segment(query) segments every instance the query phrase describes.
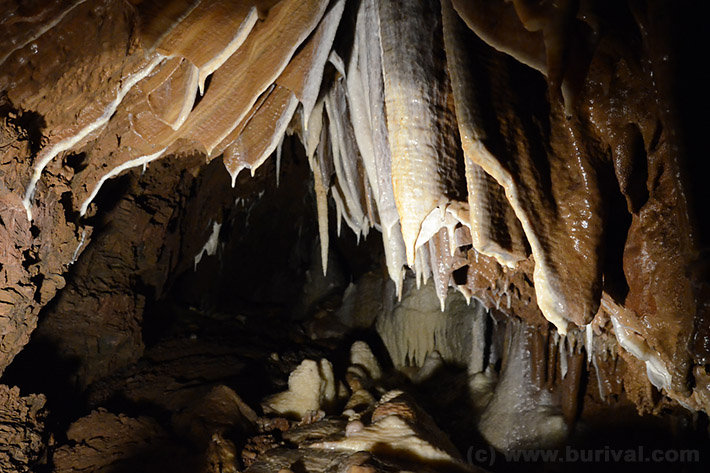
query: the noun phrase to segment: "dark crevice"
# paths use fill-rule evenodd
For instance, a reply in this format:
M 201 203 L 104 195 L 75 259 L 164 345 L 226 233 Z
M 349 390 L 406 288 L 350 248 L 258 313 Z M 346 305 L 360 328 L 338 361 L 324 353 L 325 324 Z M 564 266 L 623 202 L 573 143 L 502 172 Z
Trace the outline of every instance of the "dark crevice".
M 648 169 L 649 165 L 642 133 L 636 124 L 628 124 L 624 131 L 624 134 L 626 150 L 625 151 L 628 162 L 623 169 L 624 181 L 620 183 L 622 191 L 626 197 L 632 213 L 637 213 L 649 199 L 649 190 L 646 184 L 648 180 Z
M 23 254 L 23 259 L 22 264 L 24 268 L 28 269 L 39 262 L 39 259 L 35 249 L 29 248 L 31 249 L 24 250 L 22 254 Z
M 59 200 L 62 207 L 64 211 L 64 217 L 66 222 L 78 222 L 80 217 L 80 212 L 74 209 L 72 191 L 67 191 L 62 193 Z
M 623 303 L 629 290 L 628 284 L 624 272 L 623 258 L 628 232 L 632 222 L 632 216 L 628 209 L 632 201 L 638 206 L 640 201 L 632 198 L 628 192 L 624 195 L 619 189 L 616 176 L 610 166 L 604 166 L 599 168 L 599 181 L 602 188 L 609 189 L 605 196 L 605 213 L 607 217 L 604 232 L 603 258 L 602 262 L 603 280 L 603 289 L 608 293 L 618 302 Z M 645 190 L 645 178 L 639 183 L 629 184 L 634 187 L 640 186 Z
M 64 156 L 64 161 L 65 165 L 73 170 L 74 174 L 78 174 L 87 167 L 87 153 L 84 152 L 80 153 L 70 153 Z
M 45 278 L 44 274 L 38 272 L 38 274 L 30 278 L 30 280 L 35 289 L 34 294 L 34 300 L 38 303 L 42 304 L 42 299 L 41 294 L 42 284 Z
M 199 90 L 198 90 L 194 101 L 192 110 L 194 110 L 204 98 L 208 92 L 210 86 L 213 78 L 214 73 L 206 77 L 204 84 L 204 88 L 201 94 Z
M 454 282 L 458 285 L 462 285 L 466 284 L 468 274 L 469 266 L 465 265 L 453 271 L 452 275 Z
M 9 121 L 22 130 L 24 135 L 23 138 L 26 139 L 29 145 L 30 152 L 34 155 L 38 153 L 42 146 L 43 130 L 47 127 L 43 116 L 36 112 L 24 110 L 15 111 L 16 117 L 12 120 Z M 4 115 L 4 114 L 0 108 L 0 114 Z
M 99 192 L 94 199 L 92 203 L 98 210 L 93 216 L 84 218 L 86 224 L 97 228 L 101 228 L 109 224 L 107 216 L 111 215 L 113 209 L 118 205 L 133 181 L 132 173 L 127 173 L 104 182 Z

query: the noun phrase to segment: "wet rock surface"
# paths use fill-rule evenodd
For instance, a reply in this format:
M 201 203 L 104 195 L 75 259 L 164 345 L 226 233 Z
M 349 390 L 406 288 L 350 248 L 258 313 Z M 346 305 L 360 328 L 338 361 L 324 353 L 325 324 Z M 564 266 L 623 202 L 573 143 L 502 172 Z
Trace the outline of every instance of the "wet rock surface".
M 707 196 L 701 141 L 706 120 L 693 115 L 702 89 L 693 54 L 703 16 L 665 1 L 599 2 L 313 0 L 270 2 L 65 1 L 3 2 L 0 24 L 0 378 L 5 390 L 0 460 L 21 472 L 43 463 L 61 471 L 130 471 L 146 458 L 138 445 L 154 438 L 148 450 L 184 471 L 291 470 L 388 471 L 406 467 L 381 456 L 313 449 L 311 440 L 373 427 L 368 422 L 340 425 L 342 410 L 364 413 L 382 397 L 368 357 L 348 368 L 349 344 L 363 333 L 395 389 L 416 386 L 420 403 L 463 452 L 468 437 L 502 449 L 547 443 L 524 425 L 512 435 L 514 419 L 549 426 L 550 443 L 590 441 L 581 426 L 602 429 L 593 417 L 615 412 L 634 426 L 634 411 L 655 416 L 648 431 L 688 433 L 702 429 L 709 406 L 708 226 L 702 206 Z M 290 390 L 289 373 L 312 362 L 316 370 Z M 317 382 L 324 385 L 304 403 L 299 390 Z M 190 445 L 184 459 L 163 455 L 176 445 Z M 90 456 L 93 428 L 106 455 Z M 496 432 L 505 410 L 510 426 Z M 692 429 L 683 410 L 696 413 Z M 273 417 L 258 417 L 270 403 Z M 43 394 L 51 415 L 44 422 Z

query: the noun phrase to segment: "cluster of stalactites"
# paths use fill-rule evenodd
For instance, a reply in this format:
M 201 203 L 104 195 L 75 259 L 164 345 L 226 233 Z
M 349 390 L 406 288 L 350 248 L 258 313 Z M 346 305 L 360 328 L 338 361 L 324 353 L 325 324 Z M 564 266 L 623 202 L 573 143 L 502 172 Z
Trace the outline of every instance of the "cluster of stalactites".
M 443 308 L 449 286 L 457 287 L 466 297 L 472 296 L 466 284 L 456 284 L 452 273 L 470 262 L 468 249 L 494 258 L 502 266 L 513 268 L 532 253 L 535 261 L 534 280 L 538 304 L 545 317 L 565 333 L 568 322 L 589 323 L 597 311 L 600 274 L 596 262 L 590 262 L 600 239 L 594 208 L 571 208 L 562 216 L 551 202 L 543 183 L 535 181 L 535 158 L 528 152 L 493 153 L 486 144 L 488 125 L 484 122 L 476 69 L 487 68 L 503 75 L 495 61 L 472 54 L 468 39 L 472 32 L 465 22 L 467 9 L 460 15 L 448 0 L 382 2 L 366 0 L 359 4 L 352 34 L 353 44 L 346 59 L 333 51 L 327 60 L 336 72 L 334 80 L 325 86 L 310 116 L 302 118 L 299 132 L 314 172 L 324 264 L 326 268 L 328 233 L 327 194 L 335 200 L 337 228 L 343 219 L 358 236 L 365 235 L 372 226 L 382 232 L 389 274 L 400 289 L 405 265 L 414 270 L 418 282 L 433 278 Z M 587 157 L 579 155 L 575 165 L 563 165 L 560 187 L 579 182 L 582 195 L 597 193 L 596 182 L 589 178 Z M 562 267 L 570 262 L 586 262 L 588 269 L 572 276 Z M 570 143 L 569 149 L 577 149 L 575 130 L 564 125 L 562 139 Z M 562 237 L 566 233 L 577 238 L 577 243 Z
M 600 275 L 595 262 L 589 263 L 599 239 L 594 208 L 573 207 L 558 212 L 535 177 L 530 153 L 494 153 L 488 148 L 474 71 L 485 66 L 467 45 L 467 36 L 476 31 L 485 41 L 492 42 L 475 21 L 477 13 L 459 2 L 447 0 L 365 0 L 353 5 L 354 22 L 342 21 L 346 0 L 283 0 L 274 3 L 206 0 L 174 3 L 143 15 L 140 37 L 143 47 L 107 82 L 112 89 L 81 113 L 76 123 L 53 134 L 34 158 L 34 171 L 25 189 L 24 202 L 30 220 L 37 186 L 47 165 L 63 152 L 81 149 L 94 164 L 72 181 L 77 209 L 84 215 L 104 182 L 126 170 L 187 149 L 202 150 L 210 159 L 221 155 L 233 181 L 245 167 L 253 173 L 279 146 L 287 132 L 298 135 L 304 146 L 314 175 L 324 271 L 328 262 L 328 196 L 335 202 L 338 232 L 343 220 L 360 237 L 374 227 L 382 233 L 388 271 L 400 291 L 406 266 L 412 268 L 421 282 L 433 277 L 442 306 L 450 285 L 471 296 L 467 288 L 454 282 L 453 272 L 468 264 L 470 248 L 512 268 L 532 254 L 535 261 L 534 280 L 537 302 L 545 317 L 565 333 L 568 322 L 588 323 L 596 311 Z M 598 192 L 583 154 L 561 167 L 561 186 L 577 185 L 581 194 Z M 517 12 L 525 26 L 545 31 L 553 26 L 535 21 L 534 12 Z M 48 28 L 57 28 L 86 2 L 77 1 Z M 337 32 L 353 39 L 346 53 L 334 46 Z M 574 275 L 562 266 L 580 262 L 590 269 Z M 564 78 L 533 61 L 541 71 L 559 82 Z M 564 138 L 576 144 L 573 128 Z M 515 52 L 514 48 L 493 43 L 494 47 Z
M 374 227 L 382 233 L 388 270 L 400 293 L 405 266 L 413 270 L 419 283 L 432 277 L 443 308 L 449 286 L 459 289 L 468 299 L 472 295 L 466 283 L 456 282 L 453 272 L 471 263 L 470 254 L 492 256 L 501 266 L 514 269 L 532 254 L 535 264 L 533 276 L 537 302 L 544 316 L 564 334 L 570 321 L 582 326 L 591 322 L 597 312 L 601 295 L 601 266 L 597 256 L 601 241 L 599 187 L 590 166 L 593 159 L 578 142 L 579 130 L 565 120 L 571 93 L 564 71 L 547 70 L 544 62 L 534 64 L 547 78 L 552 91 L 551 98 L 553 129 L 550 136 L 533 138 L 550 141 L 576 154 L 568 160 L 550 159 L 550 172 L 559 177 L 548 184 L 539 179 L 537 158 L 519 137 L 507 136 L 507 148 L 492 150 L 487 141 L 491 124 L 485 121 L 482 108 L 504 104 L 510 93 L 500 84 L 492 104 L 482 100 L 482 74 L 505 83 L 509 71 L 499 52 L 480 52 L 470 44 L 474 32 L 490 44 L 469 17 L 477 14 L 464 5 L 447 0 L 389 1 L 365 0 L 359 3 L 351 33 L 353 43 L 347 54 L 329 53 L 328 66 L 334 71 L 333 80 L 323 84 L 320 95 L 309 115 L 296 110 L 292 128 L 304 144 L 314 174 L 324 271 L 327 265 L 328 241 L 328 194 L 335 203 L 338 232 L 343 221 L 360 237 Z M 526 128 L 508 110 L 497 117 L 497 133 Z M 540 47 L 550 49 L 549 64 L 558 63 L 552 34 Z M 498 48 L 520 60 L 512 47 Z M 519 20 L 527 27 L 533 20 L 523 15 Z M 568 198 L 569 189 L 575 189 L 576 198 Z
M 471 295 L 465 285 L 454 283 L 453 272 L 468 264 L 468 248 L 496 258 L 501 264 L 511 267 L 527 257 L 525 238 L 512 211 L 500 218 L 499 209 L 509 210 L 509 206 L 499 185 L 471 160 L 469 147 L 476 145 L 474 137 L 467 136 L 454 103 L 453 76 L 457 68 L 440 60 L 446 33 L 454 43 L 460 20 L 447 3 L 441 4 L 437 1 L 411 2 L 386 2 L 366 0 L 359 4 L 352 33 L 353 44 L 346 59 L 333 50 L 328 61 L 335 72 L 333 81 L 325 85 L 313 111 L 298 130 L 313 170 L 318 208 L 324 271 L 327 266 L 328 240 L 328 194 L 334 199 L 338 233 L 343 219 L 359 238 L 373 227 L 382 233 L 388 272 L 400 295 L 405 266 L 411 267 L 420 283 L 432 277 L 443 309 L 448 287 L 458 287 L 467 297 Z M 442 8 L 450 23 L 442 25 Z

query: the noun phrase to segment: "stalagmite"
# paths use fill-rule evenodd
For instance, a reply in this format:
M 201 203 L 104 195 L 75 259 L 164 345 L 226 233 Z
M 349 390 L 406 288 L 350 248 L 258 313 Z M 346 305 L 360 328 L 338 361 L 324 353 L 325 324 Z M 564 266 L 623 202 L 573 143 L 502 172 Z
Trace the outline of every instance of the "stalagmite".
M 507 324 L 506 335 L 506 348 L 500 380 L 496 387 L 491 400 L 482 415 L 479 424 L 479 429 L 488 442 L 497 448 L 505 451 L 513 449 L 534 446 L 556 446 L 567 436 L 567 426 L 558 406 L 554 404 L 550 394 L 546 389 L 534 386 L 531 380 L 531 370 L 529 352 L 529 328 L 510 319 Z
M 483 372 L 486 367 L 485 355 L 487 346 L 486 334 L 488 318 L 486 309 L 481 305 L 479 310 L 474 311 L 471 315 L 472 319 L 471 352 L 467 366 L 468 375 L 472 375 Z
M 336 389 L 332 366 L 328 360 L 322 359 L 318 362 L 306 359 L 290 374 L 288 382 L 288 391 L 276 394 L 266 399 L 263 404 L 264 411 L 274 412 L 284 415 L 294 416 L 300 419 L 310 412 L 330 408 L 336 397 Z
M 376 358 L 367 344 L 361 341 L 357 341 L 351 346 L 350 353 L 350 361 L 351 365 L 356 365 L 366 370 L 368 376 L 373 380 L 378 380 L 382 375 L 382 370 Z
M 476 318 L 484 315 L 485 309 L 482 304 L 472 301 L 472 306 L 468 305 L 462 296 L 452 291 L 446 300 L 444 310 L 441 309 L 435 287 L 430 283 L 417 288 L 413 281 L 406 280 L 401 302 L 397 303 L 391 312 L 387 312 L 377 318 L 376 324 L 377 332 L 388 350 L 395 367 L 400 368 L 407 366 L 421 367 L 428 355 L 436 350 L 446 362 L 468 365 L 469 363 L 480 364 L 480 359 L 472 361 L 472 345 L 475 335 L 474 326 Z M 480 337 L 477 341 L 479 347 L 482 342 Z

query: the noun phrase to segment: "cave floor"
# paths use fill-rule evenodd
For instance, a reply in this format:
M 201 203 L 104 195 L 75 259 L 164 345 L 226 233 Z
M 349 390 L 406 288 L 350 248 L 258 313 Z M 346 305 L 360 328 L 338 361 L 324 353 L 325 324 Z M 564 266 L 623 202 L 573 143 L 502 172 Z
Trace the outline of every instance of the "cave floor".
M 78 471 L 119 472 L 164 471 L 184 472 L 349 471 L 489 471 L 569 471 L 569 465 L 546 462 L 506 461 L 500 453 L 498 462 L 474 457 L 479 450 L 494 451 L 477 432 L 470 413 L 465 369 L 443 365 L 422 381 L 414 369 L 406 373 L 395 370 L 375 330 L 349 330 L 345 327 L 293 320 L 285 307 L 252 308 L 232 314 L 211 312 L 168 302 L 153 307 L 144 327 L 145 353 L 137 362 L 93 384 L 83 393 L 73 392 L 71 385 L 57 375 L 28 379 L 25 375 L 38 367 L 37 347 L 30 345 L 8 374 L 8 381 L 48 393 L 49 455 L 38 471 L 74 472 Z M 598 422 L 581 422 L 558 452 L 637 448 L 704 447 L 696 433 L 703 428 L 703 419 L 695 419 L 697 425 L 687 426 L 688 416 L 639 417 L 629 404 L 597 413 Z M 374 422 L 372 415 L 393 401 L 376 401 L 396 389 L 406 392 L 405 408 L 428 413 L 445 434 L 424 420 L 418 435 L 425 440 L 441 435 L 454 460 L 440 463 L 411 455 L 411 450 L 373 448 L 370 453 L 358 452 L 355 446 L 340 450 L 332 446 L 347 441 L 352 427 Z M 331 363 L 337 395 L 321 408 L 299 415 L 277 413 L 267 407 L 269 396 L 289 389 L 289 374 L 305 360 L 327 359 Z M 385 375 L 376 380 L 351 369 L 350 350 L 356 340 L 366 340 Z M 363 387 L 370 397 L 360 402 L 354 422 L 352 405 Z M 597 471 L 599 463 L 575 463 L 575 471 Z M 624 464 L 624 471 L 648 471 L 643 464 Z M 706 471 L 697 464 L 686 463 L 677 471 Z M 619 464 L 607 464 L 613 472 Z

